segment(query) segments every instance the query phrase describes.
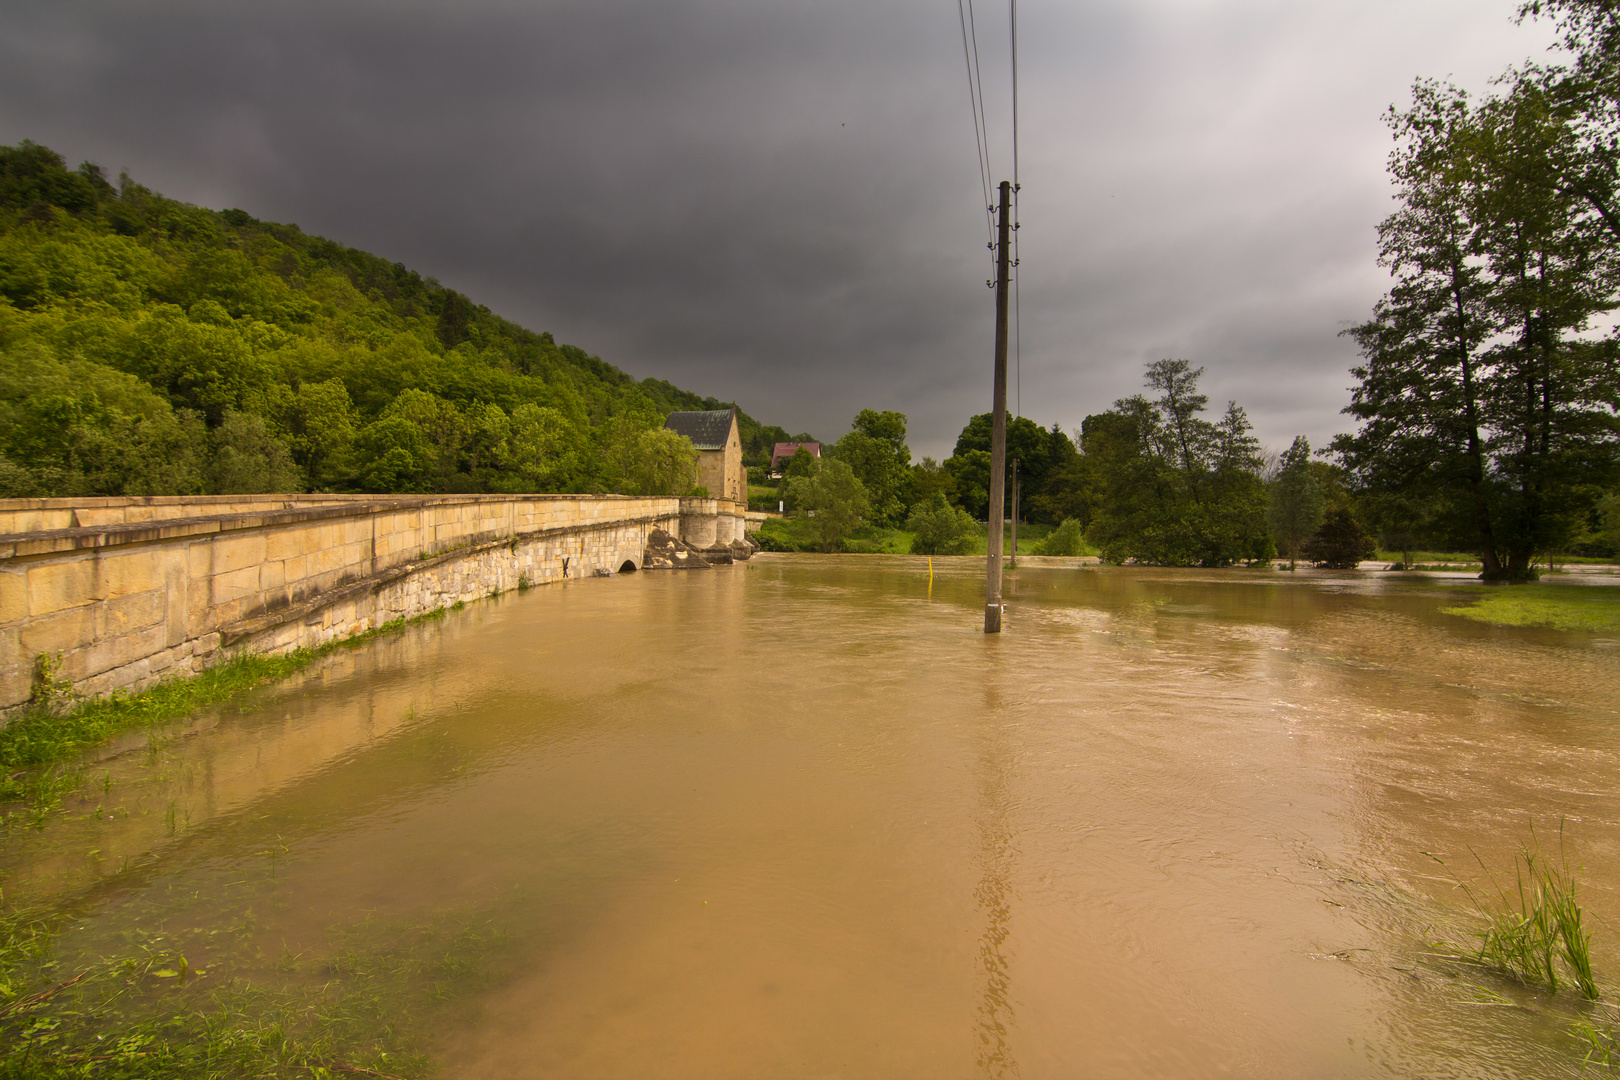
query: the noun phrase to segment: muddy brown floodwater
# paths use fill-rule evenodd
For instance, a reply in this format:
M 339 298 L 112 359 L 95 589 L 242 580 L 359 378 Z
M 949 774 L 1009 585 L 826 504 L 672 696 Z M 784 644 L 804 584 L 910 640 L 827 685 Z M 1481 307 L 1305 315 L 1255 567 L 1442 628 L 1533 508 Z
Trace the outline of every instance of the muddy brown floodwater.
M 107 805 L 8 837 L 0 866 L 8 899 L 69 905 L 82 914 L 62 946 L 89 952 L 137 932 L 169 932 L 216 974 L 270 980 L 308 954 L 362 953 L 376 928 L 452 925 L 478 977 L 444 983 L 444 959 L 405 976 L 449 985 L 419 1037 L 444 1076 L 474 1078 L 752 1078 L 1563 1076 L 1579 1071 L 1574 999 L 1533 993 L 1430 956 L 1430 940 L 1465 940 L 1476 924 L 1457 882 L 1507 870 L 1534 827 L 1544 850 L 1563 840 L 1580 877 L 1600 982 L 1620 977 L 1620 641 L 1591 635 L 1490 628 L 1446 614 L 1465 578 L 1022 566 L 1010 576 L 1007 633 L 982 635 L 982 561 L 905 558 L 765 556 L 710 573 L 628 575 L 513 593 L 335 657 L 301 678 L 175 730 L 173 741 L 103 754 Z M 253 948 L 208 954 L 223 927 Z

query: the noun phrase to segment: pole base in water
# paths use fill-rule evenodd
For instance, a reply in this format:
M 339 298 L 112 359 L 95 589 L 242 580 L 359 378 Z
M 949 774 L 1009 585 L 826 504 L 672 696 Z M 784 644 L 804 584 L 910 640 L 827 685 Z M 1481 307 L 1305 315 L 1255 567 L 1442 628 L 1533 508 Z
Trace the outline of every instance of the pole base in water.
M 1005 605 L 995 604 L 987 604 L 985 610 L 985 617 L 984 632 L 988 634 L 1000 633 L 1002 628 L 1002 616 Z

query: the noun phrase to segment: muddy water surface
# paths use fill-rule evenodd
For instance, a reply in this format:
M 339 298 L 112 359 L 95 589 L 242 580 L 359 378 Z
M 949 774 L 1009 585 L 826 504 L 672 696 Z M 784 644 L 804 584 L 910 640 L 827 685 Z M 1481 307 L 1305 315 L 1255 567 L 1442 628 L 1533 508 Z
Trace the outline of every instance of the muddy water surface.
M 63 945 L 90 953 L 142 933 L 167 933 L 213 974 L 271 983 L 322 955 L 326 979 L 364 969 L 369 942 L 409 932 L 441 951 L 397 978 L 443 987 L 418 1037 L 446 1076 L 503 1078 L 1561 1076 L 1577 1072 L 1583 1051 L 1568 1034 L 1579 1008 L 1434 959 L 1427 942 L 1470 933 L 1470 904 L 1455 882 L 1509 869 L 1532 829 L 1579 865 L 1600 981 L 1620 976 L 1620 640 L 1485 627 L 1448 615 L 1464 579 L 1021 566 L 1011 578 L 1007 634 L 979 634 L 982 562 L 907 558 L 763 556 L 747 566 L 587 581 L 512 594 L 338 656 L 299 680 L 94 765 L 103 793 L 38 831 L 10 830 L 0 860 L 7 896 L 66 905 L 82 915 Z

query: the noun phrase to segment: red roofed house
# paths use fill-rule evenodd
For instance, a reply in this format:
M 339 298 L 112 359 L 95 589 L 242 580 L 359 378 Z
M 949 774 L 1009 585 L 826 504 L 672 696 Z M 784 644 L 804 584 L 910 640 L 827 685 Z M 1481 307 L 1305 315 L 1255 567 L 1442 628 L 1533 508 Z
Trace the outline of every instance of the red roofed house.
M 819 442 L 778 442 L 774 446 L 769 472 L 773 476 L 781 476 L 780 462 L 784 459 L 791 459 L 800 447 L 805 448 L 814 458 L 821 458 L 821 448 Z

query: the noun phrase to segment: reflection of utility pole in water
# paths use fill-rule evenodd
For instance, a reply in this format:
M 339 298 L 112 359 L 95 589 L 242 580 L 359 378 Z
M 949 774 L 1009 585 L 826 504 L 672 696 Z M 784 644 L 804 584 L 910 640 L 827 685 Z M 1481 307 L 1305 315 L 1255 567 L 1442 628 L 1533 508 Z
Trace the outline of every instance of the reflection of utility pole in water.
M 973 895 L 986 920 L 979 944 L 978 963 L 985 987 L 977 1010 L 978 1068 L 981 1074 L 999 1080 L 1019 1075 L 1009 1033 L 1014 1021 L 1010 990 L 1010 965 L 1004 949 L 1010 934 L 1012 880 L 1016 851 L 1010 819 L 1012 763 L 1002 738 L 999 695 L 994 688 L 987 688 L 984 714 L 988 723 L 979 763 L 979 829 L 981 877 Z
M 1002 620 L 1001 588 L 1006 457 L 1006 387 L 1007 375 L 1009 247 L 1011 182 L 1003 180 L 999 185 L 999 212 L 997 249 L 996 314 L 994 353 L 993 417 L 988 531 L 987 586 L 984 632 L 1000 633 Z

